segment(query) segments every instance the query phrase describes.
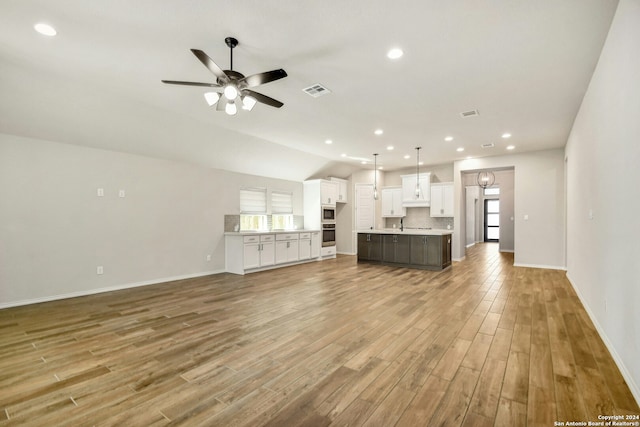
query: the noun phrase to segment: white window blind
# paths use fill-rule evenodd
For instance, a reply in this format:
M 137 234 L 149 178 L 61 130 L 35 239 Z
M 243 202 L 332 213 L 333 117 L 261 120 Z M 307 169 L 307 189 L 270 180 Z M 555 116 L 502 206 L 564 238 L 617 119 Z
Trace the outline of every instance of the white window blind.
M 256 188 L 245 188 L 240 190 L 240 214 L 266 214 L 267 210 L 266 195 L 266 189 Z
M 286 192 L 273 191 L 271 194 L 271 208 L 272 214 L 292 214 L 293 212 L 292 193 Z

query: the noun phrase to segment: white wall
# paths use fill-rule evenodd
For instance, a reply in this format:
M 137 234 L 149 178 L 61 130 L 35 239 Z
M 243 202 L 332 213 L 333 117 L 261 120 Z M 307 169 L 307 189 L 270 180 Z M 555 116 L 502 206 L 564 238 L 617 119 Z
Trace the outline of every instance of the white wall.
M 171 278 L 202 275 L 224 270 L 224 214 L 239 214 L 239 186 L 258 186 L 293 192 L 295 214 L 302 215 L 302 183 L 224 171 L 178 162 L 0 134 L 0 307 L 15 305 L 65 296 L 86 294 L 98 290 L 162 281 Z M 96 197 L 97 188 L 104 188 L 105 197 Z M 104 266 L 104 275 L 96 275 L 97 265 Z M 119 189 L 125 189 L 125 198 L 118 198 Z M 212 254 L 212 261 L 206 262 L 206 254 Z
M 640 126 L 640 3 L 636 0 L 621 0 L 599 61 L 569 137 L 566 149 L 568 206 L 567 213 L 567 267 L 568 275 L 631 387 L 636 399 L 640 401 L 640 271 L 638 265 L 640 258 Z
M 514 168 L 514 185 L 513 189 L 514 203 L 514 264 L 518 266 L 526 266 L 561 269 L 565 267 L 564 252 L 565 230 L 564 197 L 564 154 L 562 149 L 465 160 L 454 162 L 454 199 L 455 229 L 452 253 L 454 259 L 464 258 L 465 247 L 466 225 L 464 219 L 464 204 L 465 194 L 461 173 L 468 171 L 487 169 Z M 523 219 L 526 214 L 529 220 Z

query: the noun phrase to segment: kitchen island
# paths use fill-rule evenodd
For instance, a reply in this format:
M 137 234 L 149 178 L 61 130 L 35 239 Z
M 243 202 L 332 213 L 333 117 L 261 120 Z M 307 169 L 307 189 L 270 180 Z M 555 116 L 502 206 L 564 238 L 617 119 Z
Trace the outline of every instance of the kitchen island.
M 451 236 L 453 232 L 449 230 L 415 229 L 406 229 L 402 231 L 398 229 L 384 229 L 380 230 L 368 230 L 358 231 L 358 262 L 365 262 L 412 268 L 434 270 L 441 270 L 451 266 Z

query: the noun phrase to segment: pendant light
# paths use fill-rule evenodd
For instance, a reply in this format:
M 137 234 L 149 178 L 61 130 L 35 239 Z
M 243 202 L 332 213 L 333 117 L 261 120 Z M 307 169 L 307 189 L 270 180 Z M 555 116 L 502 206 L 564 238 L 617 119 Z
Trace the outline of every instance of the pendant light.
M 378 153 L 375 153 L 373 154 L 374 158 L 374 190 L 373 197 L 374 195 L 374 200 L 378 200 L 377 180 L 377 159 Z
M 495 175 L 490 171 L 482 171 L 477 174 L 476 180 L 477 184 L 484 189 L 485 189 L 494 185 L 495 181 Z
M 416 147 L 417 154 L 416 169 L 416 183 L 415 194 L 415 198 L 418 199 L 420 198 L 420 192 L 419 171 L 419 150 L 423 147 Z

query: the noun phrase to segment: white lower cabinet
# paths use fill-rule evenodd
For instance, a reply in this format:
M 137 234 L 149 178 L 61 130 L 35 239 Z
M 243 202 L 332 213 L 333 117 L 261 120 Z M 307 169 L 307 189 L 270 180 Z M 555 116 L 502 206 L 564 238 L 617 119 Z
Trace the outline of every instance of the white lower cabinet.
M 249 235 L 236 233 L 229 233 L 225 235 L 225 270 L 230 273 L 239 274 L 273 268 L 277 268 L 282 265 L 300 262 L 306 262 L 320 259 L 321 252 L 320 231 L 310 232 L 280 233 L 266 234 L 258 233 Z
M 261 267 L 274 265 L 275 260 L 275 248 L 274 243 L 275 235 L 264 235 L 260 237 L 260 265 Z
M 299 260 L 305 260 L 311 258 L 311 233 L 300 233 L 299 238 Z
M 297 261 L 299 260 L 299 240 L 298 233 L 288 233 L 284 234 L 280 234 L 276 235 L 275 252 L 275 263 L 279 264 Z
M 311 256 L 309 256 L 313 259 L 320 257 L 321 242 L 320 239 L 320 232 L 311 232 Z
M 243 239 L 243 265 L 244 269 L 251 269 L 260 267 L 269 266 L 274 264 L 274 235 L 264 235 L 262 236 L 245 236 Z

